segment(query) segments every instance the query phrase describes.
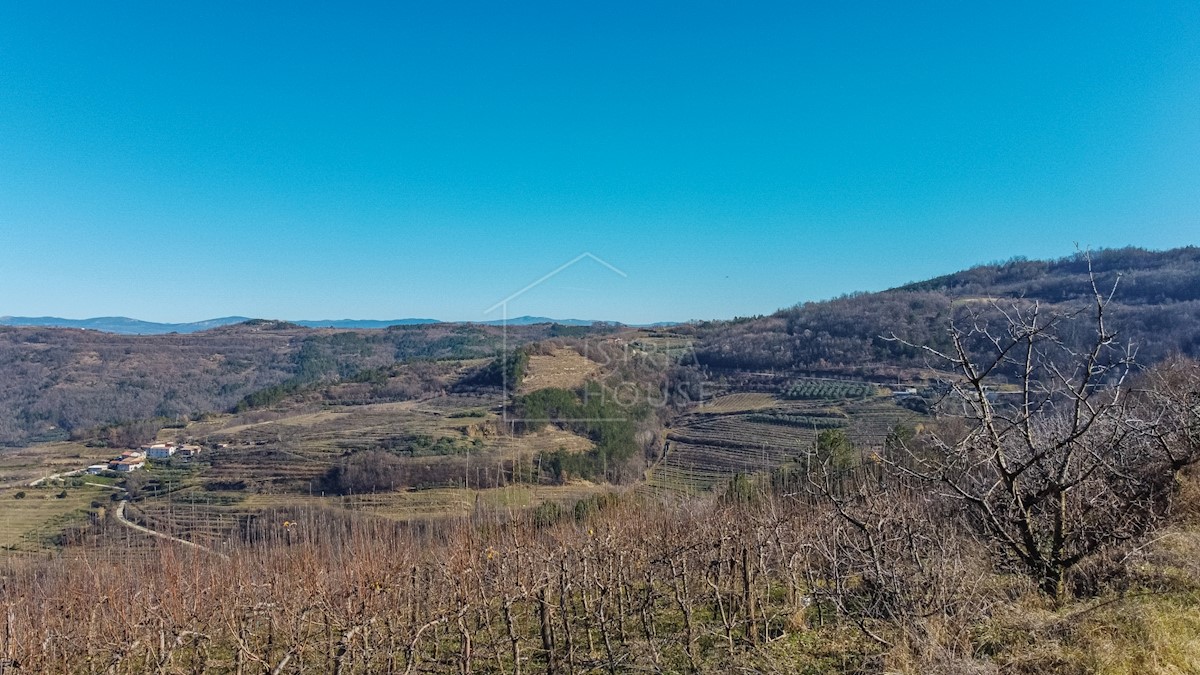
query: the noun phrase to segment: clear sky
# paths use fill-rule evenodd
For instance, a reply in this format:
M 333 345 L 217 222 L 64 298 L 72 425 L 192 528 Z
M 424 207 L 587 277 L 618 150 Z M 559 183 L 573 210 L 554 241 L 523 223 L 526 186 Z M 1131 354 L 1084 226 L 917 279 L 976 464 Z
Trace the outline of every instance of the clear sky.
M 857 290 L 876 290 L 1010 256 L 1059 257 L 1080 246 L 1165 248 L 1200 243 L 1200 2 L 969 3 L 500 2 L 206 2 L 0 3 L 0 315 L 128 316 L 164 322 L 233 315 L 299 319 L 423 317 L 484 320 L 483 310 L 586 251 L 622 270 L 623 277 L 588 258 L 513 301 L 510 314 L 645 321 L 732 317 Z

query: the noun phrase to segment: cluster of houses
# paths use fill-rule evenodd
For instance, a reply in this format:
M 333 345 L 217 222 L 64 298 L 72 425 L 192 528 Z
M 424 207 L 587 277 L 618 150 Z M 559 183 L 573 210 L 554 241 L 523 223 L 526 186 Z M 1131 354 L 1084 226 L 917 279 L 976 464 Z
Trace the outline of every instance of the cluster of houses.
M 114 471 L 124 473 L 132 472 L 145 467 L 146 459 L 157 460 L 168 459 L 177 455 L 190 458 L 200 453 L 202 447 L 194 445 L 179 445 L 167 442 L 142 446 L 139 450 L 131 450 L 123 451 L 119 457 L 115 457 L 106 464 L 98 464 L 88 467 L 87 472 L 94 475 L 106 471 Z

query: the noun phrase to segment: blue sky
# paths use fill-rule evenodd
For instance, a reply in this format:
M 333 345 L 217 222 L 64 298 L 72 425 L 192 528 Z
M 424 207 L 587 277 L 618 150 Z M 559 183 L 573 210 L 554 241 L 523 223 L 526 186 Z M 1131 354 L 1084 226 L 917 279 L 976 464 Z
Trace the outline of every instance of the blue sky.
M 0 3 L 0 315 L 121 316 L 179 322 L 232 314 L 282 318 L 485 318 L 483 310 L 586 250 L 625 272 L 622 277 L 587 259 L 514 302 L 509 313 L 646 322 L 746 315 L 857 290 L 876 290 L 1010 256 L 1058 257 L 1081 245 L 1163 248 L 1200 243 L 1200 3 L 795 3 L 617 2 L 463 3 Z

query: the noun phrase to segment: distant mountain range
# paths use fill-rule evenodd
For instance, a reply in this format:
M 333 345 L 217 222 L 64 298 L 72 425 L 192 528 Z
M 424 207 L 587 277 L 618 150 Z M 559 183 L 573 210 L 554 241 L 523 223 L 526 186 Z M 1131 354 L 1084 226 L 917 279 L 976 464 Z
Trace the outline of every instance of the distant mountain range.
M 25 326 L 78 328 L 118 334 L 141 335 L 157 335 L 173 333 L 187 334 L 250 321 L 249 317 L 224 317 L 189 323 L 158 323 L 123 317 L 99 317 L 84 319 L 68 319 L 57 317 L 25 317 L 3 316 L 0 320 L 0 326 Z M 380 329 L 392 326 L 446 323 L 474 323 L 484 325 L 531 325 L 543 323 L 551 323 L 566 326 L 589 326 L 595 323 L 618 323 L 575 319 L 558 319 L 530 316 L 523 316 L 502 320 L 480 322 L 444 322 L 435 319 L 419 318 L 407 318 L 392 320 L 357 320 L 351 319 L 329 320 L 302 320 L 288 322 L 301 326 L 313 328 L 367 329 Z M 643 328 L 673 325 L 668 322 L 649 324 Z

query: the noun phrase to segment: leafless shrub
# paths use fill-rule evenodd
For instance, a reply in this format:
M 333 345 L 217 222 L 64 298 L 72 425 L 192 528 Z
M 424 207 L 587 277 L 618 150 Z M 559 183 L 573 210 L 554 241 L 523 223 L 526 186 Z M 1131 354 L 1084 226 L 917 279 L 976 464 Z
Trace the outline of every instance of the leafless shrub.
M 941 408 L 968 421 L 966 434 L 950 436 L 931 434 L 892 462 L 893 468 L 959 501 L 967 520 L 992 546 L 1003 563 L 1011 563 L 1032 577 L 1043 592 L 1061 602 L 1069 590 L 1070 577 L 1084 562 L 1098 560 L 1106 551 L 1144 536 L 1169 514 L 1178 471 L 1200 459 L 1194 432 L 1194 394 L 1171 387 L 1177 376 L 1157 375 L 1160 387 L 1138 388 L 1131 386 L 1135 349 L 1119 340 L 1107 317 L 1113 294 L 1104 295 L 1093 286 L 1093 305 L 1070 313 L 1043 313 L 1037 303 L 994 308 L 1006 318 L 999 327 L 973 313 L 950 327 L 951 351 L 927 350 L 958 373 Z M 1082 330 L 1085 323 L 1094 335 L 1084 351 L 1073 348 L 1063 333 Z M 1010 393 L 1002 393 L 1010 381 L 1015 383 Z M 983 360 L 973 356 L 984 351 L 990 355 Z

